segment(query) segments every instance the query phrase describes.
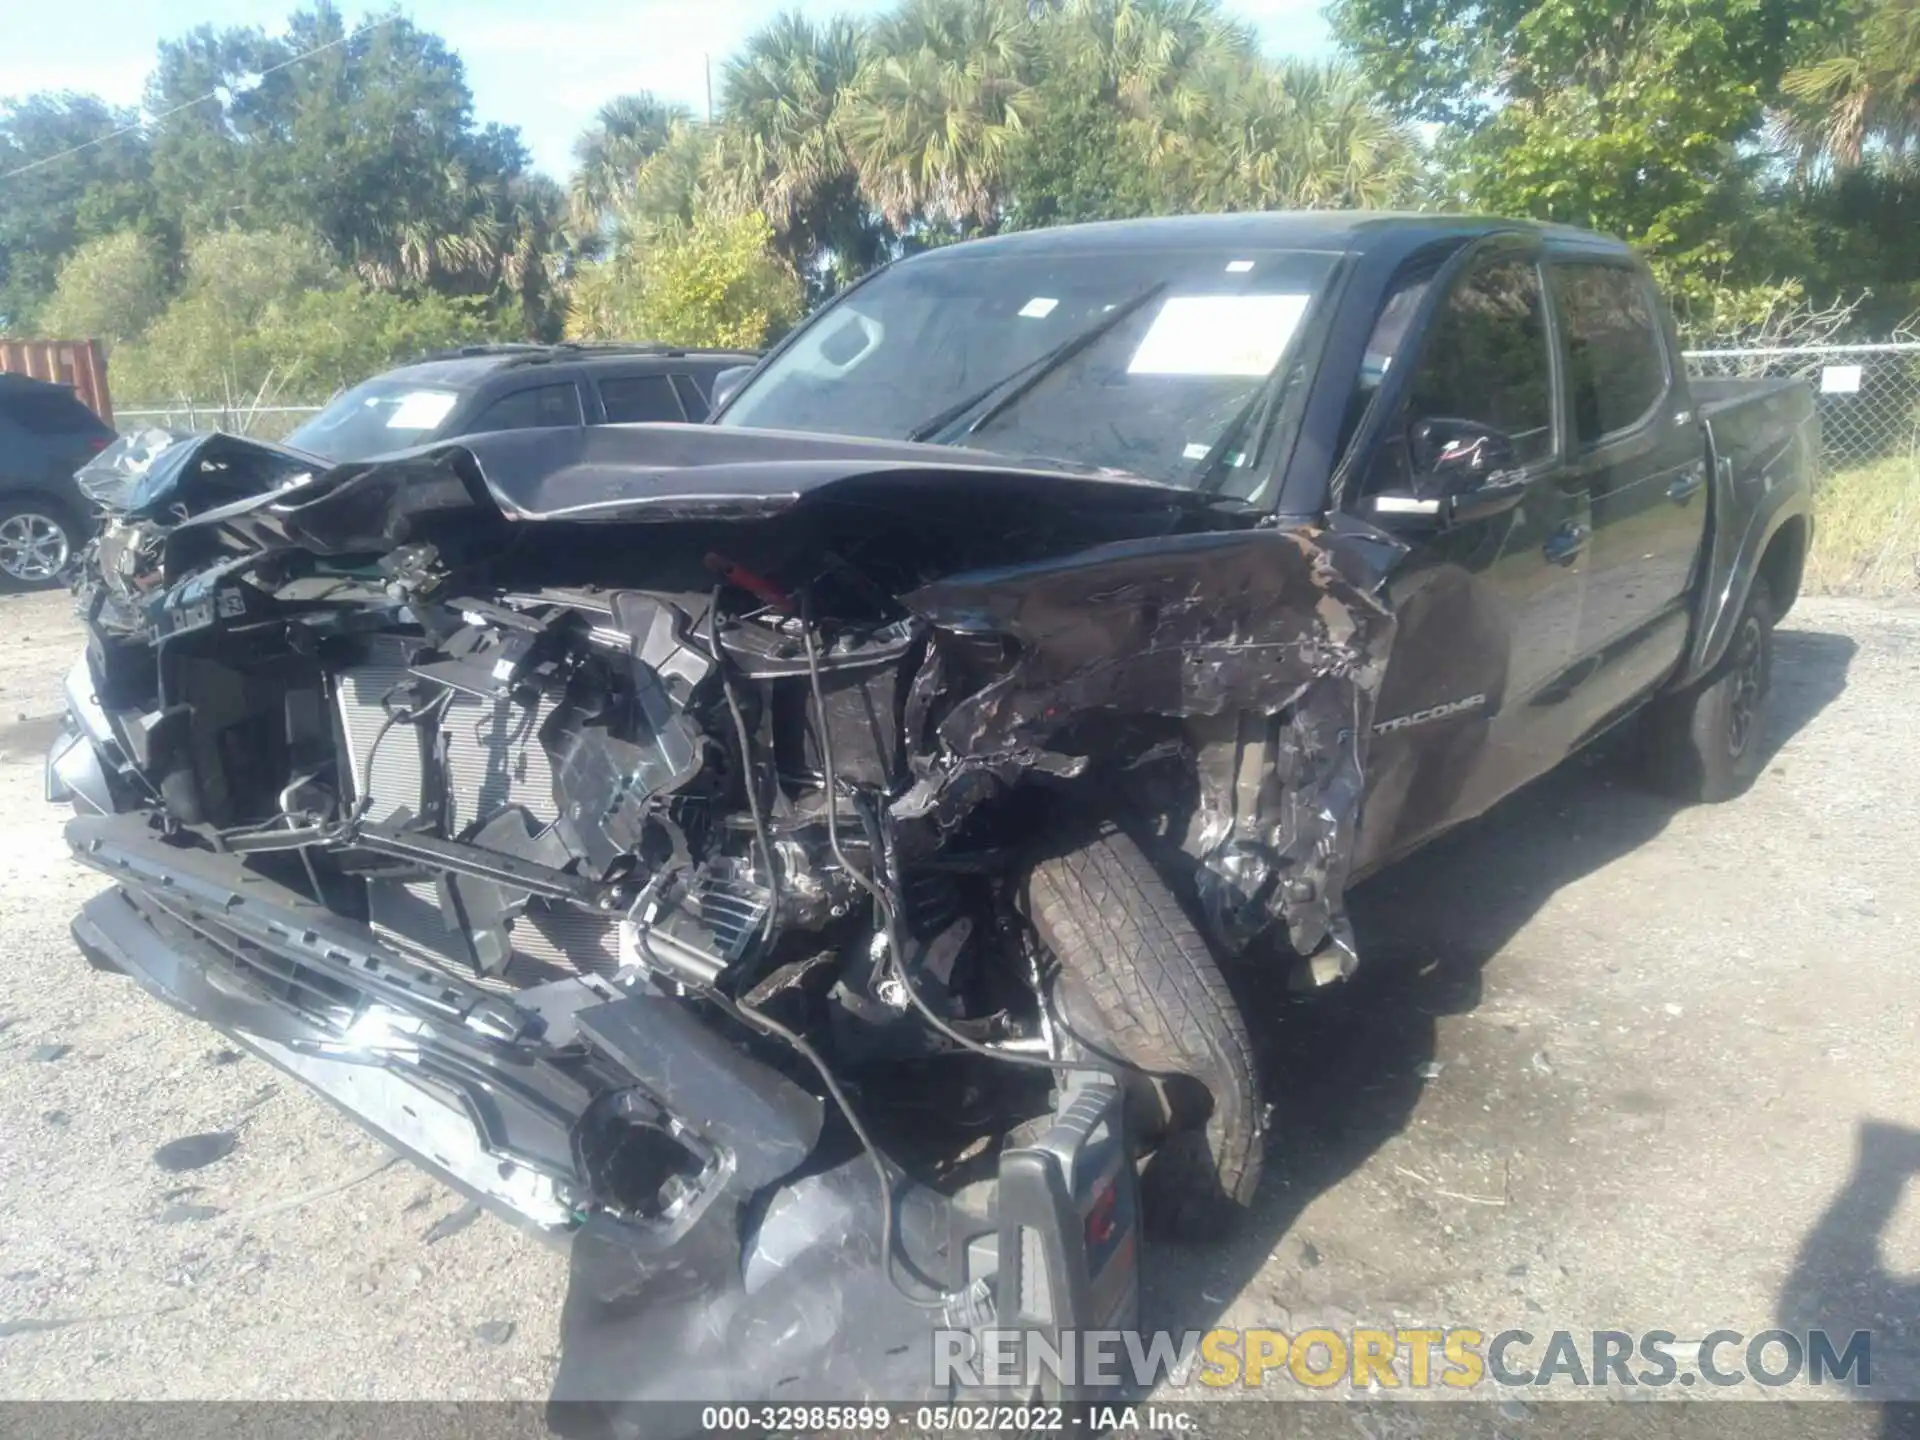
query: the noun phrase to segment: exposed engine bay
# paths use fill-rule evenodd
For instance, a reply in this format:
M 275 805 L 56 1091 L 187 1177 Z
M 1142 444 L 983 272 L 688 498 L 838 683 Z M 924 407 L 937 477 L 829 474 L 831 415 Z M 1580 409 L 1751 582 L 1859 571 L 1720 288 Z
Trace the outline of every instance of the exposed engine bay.
M 740 1328 L 774 1334 L 768 1376 L 821 1395 L 910 1394 L 920 1356 L 848 1356 L 909 1324 L 1131 1324 L 1137 1225 L 1125 1097 L 1140 1063 L 1061 996 L 1060 966 L 1022 897 L 1031 858 L 1078 825 L 1130 816 L 1220 948 L 1262 940 L 1344 973 L 1354 958 L 1342 902 L 1371 712 L 1393 624 L 1374 594 L 1381 538 L 1257 525 L 1156 485 L 898 446 L 679 427 L 496 435 L 388 460 L 313 470 L 297 454 L 216 435 L 173 447 L 95 544 L 80 594 L 91 642 L 68 685 L 74 730 L 50 762 L 77 856 L 119 882 L 75 922 L 83 950 L 243 1040 L 479 1199 L 574 1246 L 561 1390 L 707 1397 L 740 1391 Z

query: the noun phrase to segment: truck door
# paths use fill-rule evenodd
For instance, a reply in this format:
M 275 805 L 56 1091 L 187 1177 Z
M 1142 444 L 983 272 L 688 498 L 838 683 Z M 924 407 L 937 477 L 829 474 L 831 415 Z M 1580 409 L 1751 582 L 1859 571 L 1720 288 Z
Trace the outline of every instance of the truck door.
M 1413 551 L 1390 583 L 1390 600 L 1398 618 L 1395 642 L 1376 706 L 1359 848 L 1361 866 L 1377 862 L 1486 807 L 1562 758 L 1566 739 L 1557 703 L 1576 660 L 1590 521 L 1586 485 L 1569 474 L 1563 455 L 1555 357 L 1540 266 L 1532 253 L 1502 248 L 1474 259 L 1441 298 L 1415 353 L 1386 363 L 1414 365 L 1399 411 L 1387 421 L 1375 452 L 1359 469 L 1358 512 L 1409 542 Z M 1455 460 L 1466 436 L 1493 459 L 1475 475 L 1462 475 Z
M 1690 627 L 1689 583 L 1704 534 L 1708 497 L 1704 438 L 1675 365 L 1650 275 L 1625 258 L 1559 255 L 1548 260 L 1549 292 L 1565 347 L 1566 408 L 1570 421 L 1573 472 L 1591 491 L 1594 533 L 1592 564 L 1576 649 L 1588 662 L 1571 703 L 1586 729 L 1601 723 L 1655 686 L 1681 660 Z

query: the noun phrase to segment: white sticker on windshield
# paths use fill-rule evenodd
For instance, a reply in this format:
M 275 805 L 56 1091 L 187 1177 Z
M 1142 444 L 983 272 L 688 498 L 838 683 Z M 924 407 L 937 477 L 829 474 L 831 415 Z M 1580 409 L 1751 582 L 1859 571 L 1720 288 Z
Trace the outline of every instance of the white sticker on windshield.
M 457 397 L 454 393 L 433 390 L 410 392 L 404 396 L 386 422 L 386 428 L 409 430 L 429 430 L 440 424 L 452 409 Z
M 1172 375 L 1263 376 L 1275 369 L 1306 310 L 1309 297 L 1303 294 L 1176 296 L 1165 301 L 1128 365 L 1128 373 Z
M 1044 318 L 1053 312 L 1059 303 L 1056 298 L 1044 297 L 1033 297 L 1016 313 L 1023 318 Z
M 1248 273 L 1254 268 L 1254 261 L 1246 259 L 1236 259 L 1228 262 L 1225 268 L 1228 273 Z
M 1196 460 L 1204 459 L 1210 452 L 1210 447 L 1203 443 L 1187 443 L 1183 450 L 1183 459 Z

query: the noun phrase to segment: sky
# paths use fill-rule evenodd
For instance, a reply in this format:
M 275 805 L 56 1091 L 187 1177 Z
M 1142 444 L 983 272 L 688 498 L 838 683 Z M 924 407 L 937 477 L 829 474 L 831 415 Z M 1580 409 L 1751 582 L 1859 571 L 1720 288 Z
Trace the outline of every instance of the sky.
M 570 168 L 570 146 L 602 102 L 616 94 L 644 89 L 705 111 L 708 56 L 717 87 L 723 62 L 749 34 L 795 0 L 498 0 L 411 0 L 402 7 L 424 28 L 442 36 L 464 60 L 479 119 L 517 126 L 540 168 L 561 179 Z M 60 88 L 95 93 L 118 105 L 137 105 L 158 44 L 200 24 L 257 26 L 278 34 L 295 0 L 0 0 L 0 98 Z M 1318 0 L 1229 0 L 1229 8 L 1258 27 L 1264 48 L 1271 54 L 1323 54 L 1331 44 Z M 797 1 L 807 14 L 864 13 L 885 8 L 886 0 Z M 367 7 L 348 1 L 342 8 L 354 22 Z

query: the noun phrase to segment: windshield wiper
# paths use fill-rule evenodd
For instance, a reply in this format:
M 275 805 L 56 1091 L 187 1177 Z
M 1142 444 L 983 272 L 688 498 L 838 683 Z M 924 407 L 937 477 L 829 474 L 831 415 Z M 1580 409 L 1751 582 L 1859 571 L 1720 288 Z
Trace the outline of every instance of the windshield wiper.
M 910 442 L 929 442 L 977 407 L 986 406 L 954 439 L 969 437 L 1014 404 L 1050 374 L 1098 341 L 1167 288 L 1169 282 L 1160 281 L 1111 309 L 1094 324 L 1061 342 L 1040 356 L 914 426 L 904 437 Z
M 1241 468 L 1243 463 L 1257 464 L 1276 405 L 1286 388 L 1287 358 L 1285 354 L 1231 421 L 1190 473 L 1185 487 L 1210 496 L 1224 486 L 1232 470 Z M 1249 437 L 1255 447 L 1250 455 L 1245 452 L 1244 446 Z M 1236 445 L 1243 447 L 1240 454 L 1235 453 Z

